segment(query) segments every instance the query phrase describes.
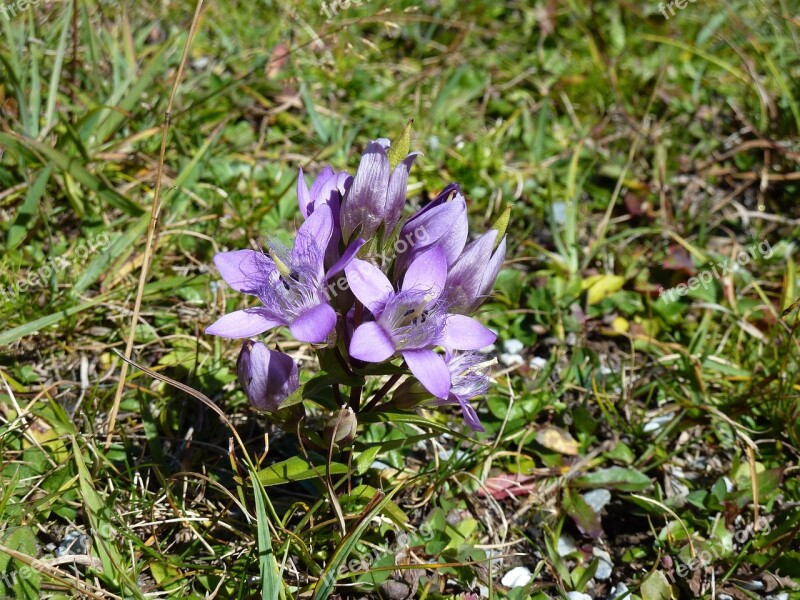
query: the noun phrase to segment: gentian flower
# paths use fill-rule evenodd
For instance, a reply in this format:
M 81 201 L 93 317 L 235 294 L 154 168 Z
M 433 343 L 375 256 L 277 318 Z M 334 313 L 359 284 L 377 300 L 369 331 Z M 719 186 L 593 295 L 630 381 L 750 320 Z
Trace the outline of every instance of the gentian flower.
M 451 378 L 451 386 L 447 400 L 438 400 L 437 405 L 458 404 L 461 408 L 465 422 L 475 431 L 485 431 L 473 407 L 469 404 L 469 400 L 486 394 L 490 384 L 488 373 L 488 367 L 480 365 L 486 359 L 477 352 L 466 352 L 462 353 L 447 353 L 446 362 Z
M 444 251 L 441 247 L 435 247 L 415 258 L 405 274 L 400 291 L 395 292 L 388 278 L 375 265 L 355 258 L 344 270 L 354 295 L 371 313 L 375 320 L 363 323 L 354 331 L 350 345 L 350 355 L 359 360 L 375 363 L 384 361 L 397 354 L 401 355 L 414 375 L 433 396 L 447 400 L 450 391 L 451 377 L 444 359 L 431 348 L 441 345 L 448 349 L 471 350 L 486 346 L 494 342 L 496 335 L 469 316 L 447 314 L 442 295 L 447 277 L 447 263 Z
M 399 221 L 406 200 L 408 176 L 412 165 L 419 153 L 410 153 L 392 170 L 387 152 L 390 144 L 388 139 L 382 138 L 368 143 L 352 182 L 344 198 L 341 209 L 341 227 L 344 241 L 348 241 L 360 225 L 360 237 L 368 239 L 376 233 L 380 226 L 381 222 L 385 222 L 387 235 L 393 231 Z
M 438 246 L 443 249 L 448 266 L 453 264 L 464 248 L 468 234 L 468 225 L 466 201 L 460 193 L 458 185 L 450 184 L 431 202 L 406 221 L 400 231 L 399 239 L 408 241 L 408 245 L 399 248 L 395 266 L 395 273 L 400 273 L 421 253 Z M 424 232 L 424 236 L 417 235 L 420 231 Z
M 302 168 L 299 171 L 297 186 L 297 194 L 300 211 L 304 219 L 314 212 L 315 207 L 325 204 L 330 206 L 335 221 L 338 221 L 340 206 L 340 198 L 344 196 L 352 181 L 352 177 L 345 171 L 336 173 L 330 166 L 326 166 L 316 179 L 309 190 L 306 184 Z
M 491 229 L 469 244 L 451 267 L 447 279 L 447 296 L 449 309 L 453 312 L 467 314 L 474 312 L 483 301 L 490 293 L 503 263 L 506 249 L 506 240 L 505 235 L 495 249 L 495 245 L 499 231 Z
M 330 166 L 326 166 L 316 179 L 309 190 L 306 184 L 302 168 L 299 171 L 297 183 L 297 194 L 300 211 L 304 219 L 308 218 L 318 206 L 326 205 L 330 208 L 333 219 L 333 230 L 325 254 L 325 265 L 332 265 L 340 258 L 339 245 L 341 234 L 341 228 L 339 223 L 341 199 L 349 188 L 353 178 L 346 171 L 336 173 Z
M 333 218 L 329 205 L 318 206 L 299 229 L 291 252 L 275 243 L 271 244 L 269 255 L 250 250 L 242 250 L 218 253 L 214 258 L 218 270 L 230 287 L 239 292 L 257 296 L 263 306 L 241 310 L 225 315 L 206 329 L 206 333 L 229 338 L 251 337 L 278 326 L 288 326 L 293 336 L 298 340 L 311 343 L 324 342 L 335 326 L 337 318 L 336 312 L 329 304 L 325 288 L 324 257 L 333 229 Z M 343 265 L 352 258 L 354 252 L 350 251 L 327 272 L 329 276 L 342 269 Z
M 244 390 L 250 402 L 258 409 L 271 412 L 276 411 L 284 400 L 299 388 L 299 379 L 298 366 L 291 357 L 283 353 L 269 350 L 263 343 L 246 340 L 243 344 L 237 363 L 237 371 L 240 384 Z

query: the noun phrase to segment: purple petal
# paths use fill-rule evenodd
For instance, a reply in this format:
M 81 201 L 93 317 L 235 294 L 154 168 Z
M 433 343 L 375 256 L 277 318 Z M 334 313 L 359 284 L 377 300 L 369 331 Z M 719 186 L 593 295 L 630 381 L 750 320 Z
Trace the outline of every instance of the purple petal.
M 490 294 L 505 259 L 506 247 L 506 237 L 504 236 L 497 248 L 492 255 L 484 270 L 479 290 L 479 299 L 481 300 Z
M 444 251 L 441 247 L 435 246 L 429 250 L 417 256 L 408 268 L 403 281 L 402 287 L 403 291 L 414 289 L 431 291 L 438 297 L 444 288 L 447 277 L 447 262 Z
M 289 327 L 293 336 L 300 341 L 311 343 L 320 343 L 325 341 L 330 333 L 335 327 L 337 318 L 336 313 L 332 307 L 327 304 L 319 304 L 303 313 L 291 323 Z
M 276 268 L 271 260 L 263 254 L 252 250 L 239 250 L 235 251 L 217 253 L 214 257 L 214 262 L 222 277 L 231 288 L 239 292 L 255 295 L 268 282 L 270 273 Z
M 364 244 L 365 240 L 358 238 L 350 243 L 341 257 L 328 271 L 325 276 L 325 280 L 329 279 L 333 276 L 345 269 L 350 262 L 354 259 L 357 253 Z
M 464 420 L 473 431 L 485 432 L 485 430 L 481 423 L 475 410 L 467 401 L 457 397 L 456 395 L 451 397 L 457 401 L 461 408 Z
M 463 250 L 468 234 L 468 223 L 466 209 L 466 203 L 462 195 L 457 194 L 455 198 L 429 210 L 424 209 L 403 225 L 399 239 L 403 240 L 410 245 L 410 250 L 398 256 L 397 268 L 402 269 L 421 251 L 434 245 L 440 246 L 444 249 L 448 265 L 452 265 L 457 259 Z
M 336 173 L 330 165 L 327 165 L 319 174 L 312 185 L 310 192 L 310 196 L 315 204 L 318 203 L 323 204 L 328 202 L 330 192 L 324 193 L 323 192 L 329 189 L 335 189 L 336 185 Z
M 449 394 L 451 382 L 449 370 L 442 357 L 430 349 L 417 349 L 413 350 L 405 350 L 401 353 L 412 373 L 429 392 L 437 398 L 446 399 Z
M 299 375 L 297 365 L 291 357 L 280 352 L 271 351 L 261 342 L 251 344 L 251 348 L 247 354 L 241 354 L 247 359 L 240 362 L 239 369 L 240 380 L 251 403 L 261 410 L 274 411 L 278 409 L 281 402 L 299 387 Z
M 292 259 L 318 265 L 321 274 L 323 268 L 324 254 L 332 235 L 333 229 L 333 219 L 330 207 L 326 205 L 318 206 L 299 229 L 297 234 L 292 252 Z
M 401 216 L 406 200 L 408 179 L 410 170 L 416 158 L 420 154 L 415 152 L 410 154 L 397 165 L 391 174 L 387 190 L 385 216 L 387 235 L 393 231 L 397 224 Z
M 366 148 L 341 210 L 341 224 L 344 236 L 347 241 L 359 224 L 363 224 L 362 236 L 368 237 L 373 234 L 384 217 L 386 196 L 390 175 L 390 166 L 386 151 L 385 140 L 378 140 L 369 143 Z
M 224 315 L 210 326 L 206 328 L 205 333 L 222 337 L 235 339 L 254 336 L 262 333 L 267 330 L 284 324 L 284 323 L 268 318 L 262 314 L 259 309 L 245 309 Z
M 387 359 L 393 355 L 395 351 L 395 347 L 392 341 L 383 329 L 375 322 L 367 322 L 359 326 L 355 331 L 352 338 L 349 349 L 350 355 L 354 358 L 368 362 L 381 362 Z
M 306 184 L 302 168 L 300 168 L 297 183 L 297 195 L 300 211 L 304 219 L 307 218 L 313 209 L 312 197 Z
M 358 300 L 374 314 L 379 313 L 390 295 L 394 293 L 391 283 L 379 268 L 365 261 L 358 259 L 353 259 L 345 269 L 346 278 L 351 289 Z
M 491 331 L 475 319 L 467 316 L 455 314 L 456 315 L 448 315 L 444 333 L 444 338 L 442 345 L 449 349 L 466 350 L 475 350 L 493 344 L 497 336 Z

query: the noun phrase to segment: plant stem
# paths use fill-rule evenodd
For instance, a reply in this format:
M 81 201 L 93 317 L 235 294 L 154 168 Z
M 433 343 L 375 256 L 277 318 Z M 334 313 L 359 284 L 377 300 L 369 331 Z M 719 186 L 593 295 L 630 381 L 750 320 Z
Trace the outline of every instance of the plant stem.
M 391 376 L 389 380 L 380 388 L 369 402 L 364 408 L 364 412 L 369 412 L 375 408 L 379 402 L 383 399 L 402 376 L 403 375 L 399 373 Z

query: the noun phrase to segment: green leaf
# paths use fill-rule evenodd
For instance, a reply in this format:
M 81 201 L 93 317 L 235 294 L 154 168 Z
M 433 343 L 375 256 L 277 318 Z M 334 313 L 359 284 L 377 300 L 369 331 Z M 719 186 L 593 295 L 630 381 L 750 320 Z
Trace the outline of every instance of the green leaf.
M 112 206 L 120 209 L 131 215 L 137 216 L 143 213 L 142 209 L 129 199 L 118 192 L 110 185 L 98 176 L 92 173 L 81 164 L 78 158 L 68 156 L 46 144 L 35 139 L 0 133 L 0 146 L 4 146 L 20 155 L 34 156 L 39 155 L 53 163 L 60 169 L 71 176 L 87 189 L 95 192 Z
M 670 600 L 674 597 L 676 598 L 679 596 L 673 594 L 673 590 L 669 583 L 665 574 L 661 571 L 657 570 L 650 575 L 642 584 L 640 591 L 643 600 Z
M 21 598 L 34 600 L 40 597 L 39 591 L 41 578 L 40 574 L 34 569 L 4 553 L 0 553 L 0 589 L 4 594 L 13 592 L 16 598 Z M 31 557 L 36 557 L 37 553 L 36 535 L 33 529 L 29 527 L 24 526 L 13 528 L 4 535 L 2 545 L 10 549 Z
M 644 490 L 651 485 L 651 481 L 648 476 L 636 470 L 627 468 L 614 466 L 608 468 L 600 469 L 591 473 L 578 477 L 571 482 L 577 487 L 592 488 L 609 488 L 623 491 L 632 492 Z
M 44 169 L 29 188 L 24 201 L 18 212 L 14 223 L 9 229 L 7 241 L 7 249 L 14 249 L 24 240 L 28 233 L 35 223 L 36 212 L 50 177 L 52 170 L 52 165 L 50 162 Z
M 324 477 L 326 470 L 326 464 L 321 461 L 317 464 L 313 464 L 298 456 L 294 456 L 289 459 L 270 465 L 257 473 L 258 480 L 265 486 L 270 486 L 316 478 Z M 330 473 L 338 475 L 347 473 L 350 469 L 345 465 L 340 463 L 332 462 L 330 466 Z
M 330 597 L 334 587 L 337 573 L 339 568 L 347 559 L 360 540 L 362 535 L 369 526 L 372 518 L 384 510 L 385 506 L 402 487 L 398 486 L 380 500 L 374 503 L 368 511 L 360 516 L 354 527 L 348 531 L 334 552 L 320 576 L 314 591 L 314 600 L 325 600 Z
M 393 170 L 408 154 L 410 149 L 411 127 L 413 123 L 413 118 L 407 124 L 398 139 L 392 141 L 392 143 L 387 153 L 391 169 Z
M 593 538 L 598 538 L 602 536 L 603 532 L 600 516 L 591 508 L 581 495 L 569 489 L 564 489 L 563 504 L 564 509 L 573 520 L 581 533 Z
M 277 561 L 272 546 L 269 525 L 269 518 L 266 511 L 266 505 L 267 499 L 265 489 L 260 485 L 254 483 L 255 509 L 257 520 L 257 531 L 259 555 L 259 562 L 262 584 L 262 600 L 278 600 L 282 586 L 282 578 L 279 572 Z M 258 481 L 260 475 L 251 470 L 251 480 Z

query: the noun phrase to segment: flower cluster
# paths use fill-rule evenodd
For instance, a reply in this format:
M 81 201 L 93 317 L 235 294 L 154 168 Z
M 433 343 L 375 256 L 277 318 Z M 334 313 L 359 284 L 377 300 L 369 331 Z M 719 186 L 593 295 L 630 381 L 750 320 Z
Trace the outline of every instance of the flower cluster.
M 271 240 L 262 251 L 240 250 L 219 253 L 213 258 L 220 273 L 232 290 L 257 297 L 261 305 L 224 315 L 205 331 L 211 335 L 245 339 L 238 363 L 239 380 L 251 402 L 260 409 L 274 413 L 301 388 L 296 363 L 288 356 L 250 339 L 276 327 L 286 327 L 297 340 L 313 344 L 322 364 L 340 364 L 348 375 L 361 378 L 377 372 L 369 363 L 391 364 L 393 377 L 371 400 L 365 409 L 374 409 L 404 373 L 411 375 L 396 391 L 393 406 L 459 404 L 466 422 L 475 430 L 483 430 L 469 401 L 486 393 L 489 385 L 488 369 L 477 350 L 495 342 L 495 334 L 470 316 L 490 293 L 505 256 L 507 211 L 494 228 L 468 243 L 467 206 L 457 184 L 448 185 L 437 198 L 403 222 L 409 173 L 418 153 L 408 153 L 409 128 L 393 146 L 386 138 L 369 142 L 354 176 L 326 167 L 308 189 L 301 169 L 296 187 L 302 222 L 291 249 Z M 357 385 L 347 408 L 359 412 L 361 387 Z M 333 383 L 335 396 L 340 399 L 339 383 Z

